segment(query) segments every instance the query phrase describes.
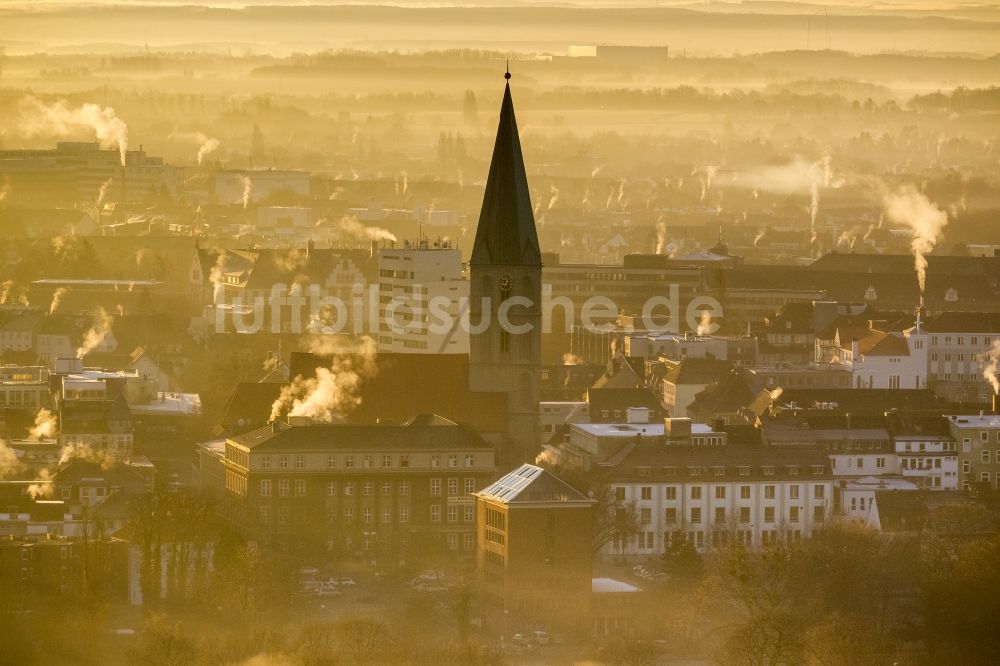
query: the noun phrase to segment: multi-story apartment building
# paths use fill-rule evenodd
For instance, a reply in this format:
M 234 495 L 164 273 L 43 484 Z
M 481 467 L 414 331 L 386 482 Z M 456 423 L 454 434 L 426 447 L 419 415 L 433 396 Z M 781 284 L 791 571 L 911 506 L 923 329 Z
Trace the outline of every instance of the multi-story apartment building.
M 635 505 L 642 531 L 624 543 L 611 541 L 602 548 L 605 556 L 618 555 L 659 556 L 668 548 L 674 538 L 686 538 L 701 552 L 738 538 L 753 548 L 777 539 L 796 539 L 809 536 L 814 529 L 829 519 L 834 507 L 834 481 L 825 451 L 817 447 L 665 446 L 651 442 L 631 444 L 632 449 L 607 470 L 607 480 L 619 503 Z
M 924 489 L 941 490 L 954 490 L 959 487 L 958 470 L 958 456 L 956 442 L 951 436 L 947 435 L 908 432 L 894 434 L 894 446 L 901 473 L 904 477 Z
M 436 416 L 421 416 L 403 425 L 310 424 L 293 418 L 294 425 L 279 421 L 225 441 L 223 461 L 226 496 L 244 505 L 256 528 L 279 535 L 298 530 L 322 535 L 327 549 L 405 553 L 410 549 L 432 553 L 441 550 L 463 552 L 471 558 L 475 543 L 475 508 L 473 494 L 496 477 L 494 449 L 471 430 Z
M 994 490 L 1000 489 L 1000 415 L 979 413 L 979 415 L 953 415 L 948 418 L 948 424 L 953 438 L 957 444 L 959 475 L 959 487 L 967 490 L 975 486 L 985 486 Z
M 982 370 L 986 356 L 1000 339 L 1000 312 L 945 312 L 925 324 L 924 329 L 929 336 L 928 379 L 931 387 L 937 395 L 951 403 L 990 403 L 993 395 L 992 388 L 983 375 Z
M 533 465 L 525 464 L 476 493 L 477 533 L 477 569 L 487 623 L 493 631 L 509 636 L 513 632 L 555 624 L 565 628 L 589 619 L 592 572 L 592 519 L 593 501 L 566 484 L 549 472 Z M 508 621 L 517 621 L 517 626 L 508 625 Z
M 460 250 L 450 247 L 429 247 L 425 241 L 418 246 L 399 249 L 383 249 L 379 251 L 379 319 L 378 348 L 380 352 L 411 353 L 469 353 L 469 332 L 461 323 L 462 312 L 460 308 L 469 295 L 469 282 L 464 277 Z M 452 323 L 446 327 L 446 320 Z

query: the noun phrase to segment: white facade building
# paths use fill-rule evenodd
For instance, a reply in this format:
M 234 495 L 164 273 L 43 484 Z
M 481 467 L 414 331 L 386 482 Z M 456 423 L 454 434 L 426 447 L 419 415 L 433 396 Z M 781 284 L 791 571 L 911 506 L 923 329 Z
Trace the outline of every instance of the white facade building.
M 881 525 L 876 504 L 876 492 L 888 491 L 901 492 L 914 491 L 919 489 L 917 485 L 911 481 L 897 477 L 884 477 L 866 476 L 854 479 L 841 481 L 839 484 L 841 513 L 849 520 L 863 524 L 873 529 L 880 530 Z
M 832 517 L 834 506 L 834 483 L 824 453 L 816 450 L 788 450 L 742 447 L 709 447 L 637 445 L 610 471 L 609 483 L 618 501 L 626 505 L 634 502 L 643 531 L 625 544 L 610 542 L 601 550 L 607 557 L 619 554 L 660 556 L 675 538 L 687 538 L 701 552 L 738 538 L 751 547 L 759 547 L 774 540 L 795 540 L 810 536 L 814 529 Z
M 956 442 L 948 436 L 912 434 L 896 434 L 895 439 L 895 451 L 899 461 L 899 465 L 902 476 L 924 489 L 943 490 L 954 490 L 959 487 L 958 470 L 958 456 Z
M 469 331 L 461 325 L 463 303 L 468 303 L 469 285 L 463 274 L 460 250 L 453 248 L 430 248 L 425 245 L 419 248 L 383 249 L 379 251 L 379 277 L 380 311 L 378 345 L 379 352 L 439 354 L 467 354 L 469 350 Z
M 917 326 L 900 333 L 873 331 L 860 339 L 842 339 L 838 330 L 836 342 L 840 355 L 839 361 L 851 372 L 851 386 L 855 388 L 884 389 L 918 389 L 927 388 L 928 366 L 928 336 Z M 822 362 L 820 345 L 817 341 L 817 362 Z

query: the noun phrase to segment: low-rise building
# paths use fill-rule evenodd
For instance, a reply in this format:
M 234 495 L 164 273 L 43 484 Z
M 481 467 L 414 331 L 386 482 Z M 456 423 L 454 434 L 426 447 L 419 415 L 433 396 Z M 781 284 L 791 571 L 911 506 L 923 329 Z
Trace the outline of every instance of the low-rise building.
M 561 628 L 588 626 L 592 581 L 592 519 L 593 501 L 542 468 L 525 464 L 476 493 L 476 515 L 477 570 L 486 623 L 496 633 L 508 636 L 516 632 L 557 625 Z

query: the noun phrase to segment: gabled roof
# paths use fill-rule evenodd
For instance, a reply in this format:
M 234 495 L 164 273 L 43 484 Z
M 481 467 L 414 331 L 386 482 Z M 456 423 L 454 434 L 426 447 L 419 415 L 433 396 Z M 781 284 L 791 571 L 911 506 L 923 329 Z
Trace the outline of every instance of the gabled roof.
M 858 341 L 858 349 L 860 354 L 867 356 L 910 356 L 909 345 L 903 336 L 881 331 L 874 331 Z M 841 347 L 848 350 L 852 348 L 852 341 L 840 339 Z
M 541 253 L 538 240 L 510 90 L 509 82 L 505 88 L 496 138 L 474 245 L 470 265 L 541 266 Z
M 480 498 L 508 505 L 524 505 L 557 503 L 568 505 L 589 505 L 594 502 L 546 470 L 530 464 L 523 465 L 502 477 L 474 495 Z

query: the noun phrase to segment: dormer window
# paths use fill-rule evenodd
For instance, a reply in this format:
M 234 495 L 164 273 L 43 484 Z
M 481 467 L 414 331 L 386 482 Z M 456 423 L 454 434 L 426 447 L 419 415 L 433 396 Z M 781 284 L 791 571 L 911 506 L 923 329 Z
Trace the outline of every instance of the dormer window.
M 739 466 L 738 468 L 740 477 L 741 476 L 750 476 L 751 469 L 750 466 Z
M 687 468 L 690 476 L 700 476 L 702 473 L 702 467 L 698 466 L 691 466 Z
M 799 469 L 797 465 L 790 465 L 787 467 L 787 471 L 790 476 L 794 476 L 798 475 Z
M 958 302 L 958 294 L 957 290 L 953 288 L 949 288 L 945 293 L 944 300 L 948 302 Z
M 663 471 L 664 475 L 668 477 L 672 477 L 676 476 L 677 471 L 676 467 L 672 466 L 664 466 Z
M 824 470 L 824 466 L 822 465 L 812 465 L 811 470 L 813 474 L 819 475 L 823 474 Z
M 651 476 L 651 468 L 647 466 L 637 467 L 638 476 L 642 478 L 646 478 Z
M 717 476 L 724 476 L 725 472 L 725 467 L 723 466 L 713 466 L 712 470 L 714 475 Z
M 873 301 L 877 300 L 877 294 L 876 290 L 874 286 L 870 286 L 865 290 L 864 297 L 865 301 Z
M 762 473 L 766 476 L 773 476 L 774 474 L 774 467 L 770 465 L 766 465 L 762 467 Z

